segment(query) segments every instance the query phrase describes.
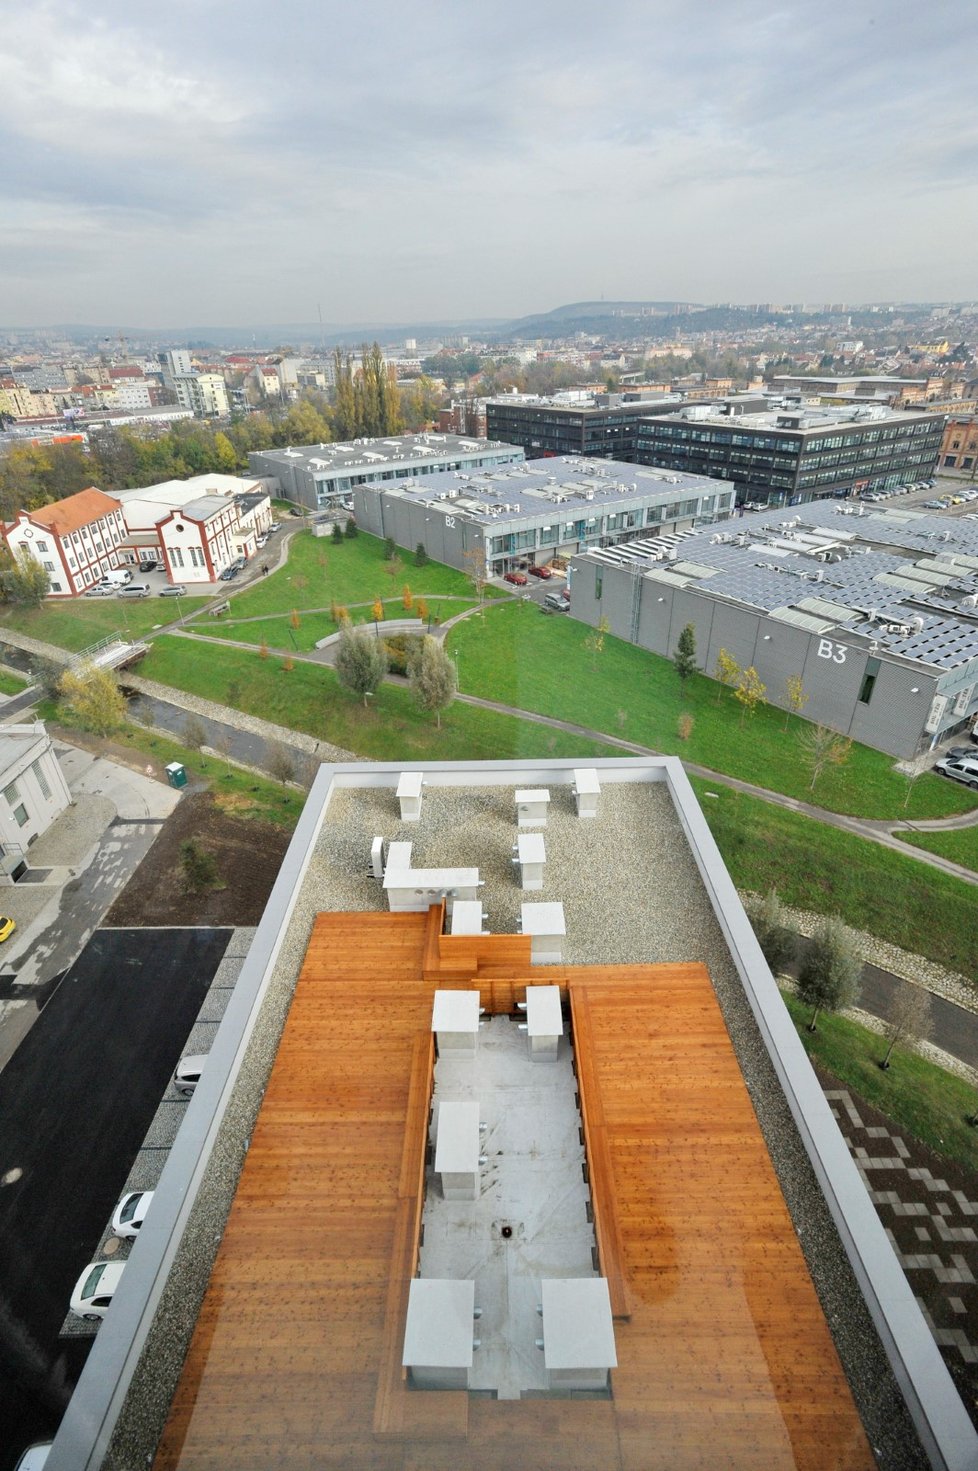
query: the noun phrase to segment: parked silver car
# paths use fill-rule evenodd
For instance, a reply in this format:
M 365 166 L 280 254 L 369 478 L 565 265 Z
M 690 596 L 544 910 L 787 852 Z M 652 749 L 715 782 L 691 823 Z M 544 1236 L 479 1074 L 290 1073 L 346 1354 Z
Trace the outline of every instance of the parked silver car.
M 934 770 L 942 775 L 961 782 L 978 791 L 978 755 L 952 759 L 946 758 L 935 763 Z
M 173 1081 L 176 1090 L 188 1097 L 192 1095 L 200 1079 L 207 1057 L 205 1053 L 204 1055 L 188 1055 L 181 1059 L 175 1071 Z

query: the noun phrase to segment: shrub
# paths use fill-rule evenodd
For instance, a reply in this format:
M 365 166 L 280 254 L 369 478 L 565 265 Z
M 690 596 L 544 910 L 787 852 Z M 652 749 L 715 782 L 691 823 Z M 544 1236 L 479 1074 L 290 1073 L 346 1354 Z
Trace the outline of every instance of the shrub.
M 759 945 L 772 972 L 782 971 L 790 962 L 794 955 L 796 947 L 796 936 L 784 922 L 782 908 L 776 891 L 772 888 L 764 897 L 754 896 L 746 903 L 745 907 Z
M 387 654 L 389 672 L 409 677 L 420 656 L 422 641 L 418 634 L 394 634 L 384 640 L 384 647 Z

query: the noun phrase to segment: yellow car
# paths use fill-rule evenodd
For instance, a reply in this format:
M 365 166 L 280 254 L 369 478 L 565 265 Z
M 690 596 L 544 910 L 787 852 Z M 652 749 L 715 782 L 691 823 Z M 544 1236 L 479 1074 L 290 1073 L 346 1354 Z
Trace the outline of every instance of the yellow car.
M 11 918 L 0 915 L 0 942 L 7 940 L 17 927 L 15 921 Z

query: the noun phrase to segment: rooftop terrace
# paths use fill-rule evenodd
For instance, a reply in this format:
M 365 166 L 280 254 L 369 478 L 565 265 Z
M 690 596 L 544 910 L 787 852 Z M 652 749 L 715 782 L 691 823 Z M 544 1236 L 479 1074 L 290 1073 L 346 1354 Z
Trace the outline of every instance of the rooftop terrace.
M 247 1467 L 559 1467 L 871 1466 L 901 1468 L 929 1464 L 964 1469 L 976 1441 L 778 997 L 678 761 L 599 760 L 598 818 L 580 820 L 572 802 L 573 762 L 429 764 L 419 820 L 402 822 L 396 796 L 400 766 L 325 767 L 314 788 L 120 1288 L 60 1433 L 48 1471 L 154 1462 L 157 1468 Z M 416 1267 L 423 1195 L 439 1193 L 425 1162 L 429 1105 L 454 1084 L 433 1074 L 431 1019 L 434 988 L 478 988 L 490 1040 L 531 982 L 560 986 L 576 1070 L 599 1272 L 613 1285 L 617 1358 L 609 1393 L 565 1398 L 516 1386 L 522 1397 L 409 1388 L 401 1370 L 405 1298 Z M 412 865 L 478 867 L 491 936 L 457 943 L 439 934 L 440 910 L 389 915 L 369 862 L 374 833 L 413 845 Z M 550 789 L 543 900 L 563 902 L 568 931 L 560 964 L 530 963 L 528 937 L 515 935 L 525 898 L 513 876 L 517 789 Z M 488 1351 L 506 1316 L 493 1222 L 532 1222 L 500 1170 L 489 1170 L 469 1230 Z M 489 1159 L 520 1154 L 508 1130 L 518 1115 L 516 1094 L 479 1095 Z M 525 1233 L 515 1234 L 530 1276 L 553 1267 Z M 435 1250 L 436 1227 L 426 1215 L 424 1249 Z

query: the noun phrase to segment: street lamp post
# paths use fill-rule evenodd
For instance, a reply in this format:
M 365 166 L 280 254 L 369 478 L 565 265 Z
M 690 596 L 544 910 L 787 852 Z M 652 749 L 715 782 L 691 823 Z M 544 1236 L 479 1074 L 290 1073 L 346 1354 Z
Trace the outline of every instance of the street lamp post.
M 456 683 L 457 689 L 460 689 L 460 661 L 459 652 L 456 648 L 453 652 L 453 654 L 456 670 Z

